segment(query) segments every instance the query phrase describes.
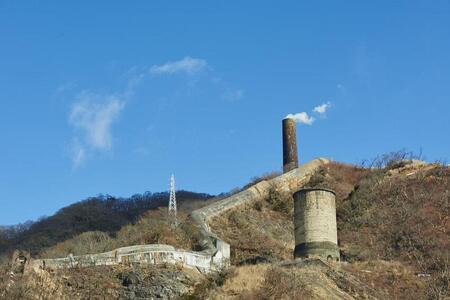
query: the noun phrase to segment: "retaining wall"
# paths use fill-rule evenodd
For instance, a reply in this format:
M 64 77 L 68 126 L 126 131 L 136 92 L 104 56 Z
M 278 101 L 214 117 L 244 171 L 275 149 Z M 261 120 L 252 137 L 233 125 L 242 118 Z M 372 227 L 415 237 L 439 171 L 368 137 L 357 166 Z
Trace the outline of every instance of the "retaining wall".
M 218 241 L 219 242 L 215 245 L 217 250 L 212 256 L 206 253 L 178 249 L 172 246 L 168 245 L 155 244 L 151 245 L 138 245 L 120 248 L 104 253 L 75 256 L 70 255 L 64 258 L 50 259 L 33 259 L 30 263 L 30 267 L 35 270 L 40 269 L 52 269 L 95 266 L 139 263 L 146 264 L 161 264 L 166 263 L 179 264 L 185 267 L 198 269 L 201 272 L 209 272 L 229 265 L 230 249 L 228 244 Z

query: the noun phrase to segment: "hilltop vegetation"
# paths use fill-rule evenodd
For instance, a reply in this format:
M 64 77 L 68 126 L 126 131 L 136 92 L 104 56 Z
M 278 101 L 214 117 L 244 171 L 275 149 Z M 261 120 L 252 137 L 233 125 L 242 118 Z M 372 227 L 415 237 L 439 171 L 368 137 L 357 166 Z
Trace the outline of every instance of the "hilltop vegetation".
M 315 174 L 307 186 L 314 187 L 327 187 L 336 191 L 336 200 L 339 244 L 343 262 L 351 263 L 346 270 L 355 273 L 379 289 L 385 290 L 395 298 L 409 299 L 418 298 L 437 298 L 449 294 L 449 249 L 450 169 L 442 164 L 425 164 L 415 161 L 396 159 L 396 154 L 376 161 L 368 168 L 337 163 L 331 163 Z M 217 217 L 211 223 L 213 230 L 232 246 L 232 262 L 236 265 L 246 264 L 250 262 L 268 262 L 273 263 L 292 258 L 292 250 L 294 246 L 292 217 L 293 205 L 291 196 L 273 190 L 267 199 Z M 430 280 L 419 280 L 415 273 L 429 275 Z M 384 269 L 377 266 L 383 265 Z
M 152 193 L 148 192 L 143 194 L 137 194 L 129 198 L 118 198 L 102 195 L 84 200 L 61 209 L 52 216 L 43 218 L 30 224 L 7 228 L 0 232 L 0 255 L 7 255 L 15 249 L 21 249 L 29 251 L 33 256 L 38 256 L 46 251 L 55 255 L 67 255 L 69 250 L 58 253 L 53 249 L 60 243 L 78 237 L 78 241 L 90 244 L 91 250 L 98 250 L 104 248 L 102 244 L 112 237 L 116 236 L 121 229 L 126 226 L 139 225 L 140 218 L 149 211 L 168 206 L 169 193 Z M 181 215 L 205 204 L 212 196 L 207 194 L 184 191 L 178 191 L 177 198 Z M 158 214 L 154 213 L 152 217 L 148 217 L 143 219 L 157 220 Z M 147 224 L 152 231 L 152 224 Z M 83 251 L 88 251 L 89 247 Z M 54 250 L 45 250 L 50 248 Z
M 293 226 L 293 203 L 291 195 L 272 189 L 267 198 L 232 210 L 215 217 L 210 223 L 213 232 L 231 245 L 232 269 L 207 276 L 172 266 L 161 266 L 153 269 L 142 266 L 132 266 L 63 270 L 50 274 L 34 274 L 23 280 L 10 293 L 20 294 L 22 298 L 33 298 L 24 292 L 43 288 L 68 298 L 101 297 L 97 290 L 103 290 L 112 297 L 132 298 L 132 295 L 145 295 L 149 297 L 182 297 L 186 299 L 441 299 L 449 296 L 449 247 L 450 169 L 442 164 L 425 164 L 398 153 L 394 153 L 373 161 L 366 167 L 333 162 L 319 170 L 311 179 L 308 186 L 330 188 L 336 191 L 338 234 L 342 263 L 329 266 L 314 264 L 295 267 L 291 262 L 294 245 Z M 95 222 L 87 226 L 83 218 L 77 232 L 72 231 L 69 238 L 50 236 L 53 242 L 37 247 L 37 253 L 46 257 L 52 257 L 99 252 L 130 244 L 163 243 L 194 250 L 198 245 L 198 233 L 187 215 L 193 208 L 218 200 L 207 195 L 191 193 L 181 205 L 180 214 L 181 225 L 174 231 L 167 224 L 166 208 L 157 208 L 167 204 L 167 197 L 153 208 L 132 209 L 127 222 L 107 223 L 108 231 Z M 36 236 L 27 231 L 34 230 L 33 225 L 18 236 L 40 237 L 49 240 L 48 231 L 40 230 Z M 66 208 L 59 212 L 54 224 L 63 224 Z M 179 278 L 176 290 L 158 288 L 171 285 L 174 277 Z M 74 205 L 103 206 L 97 201 Z M 247 187 L 265 178 L 253 179 Z M 36 240 L 31 238 L 21 240 L 29 243 Z M 103 225 L 109 217 L 104 216 L 96 220 L 104 220 Z M 276 173 L 270 173 L 265 176 L 271 179 Z M 108 211 L 114 211 L 113 206 L 108 204 Z M 7 281 L 0 279 L 0 288 Z M 70 214 L 72 222 L 77 219 Z M 97 214 L 94 208 L 90 213 Z M 38 228 L 47 228 L 41 224 Z M 74 211 L 87 212 L 82 209 Z

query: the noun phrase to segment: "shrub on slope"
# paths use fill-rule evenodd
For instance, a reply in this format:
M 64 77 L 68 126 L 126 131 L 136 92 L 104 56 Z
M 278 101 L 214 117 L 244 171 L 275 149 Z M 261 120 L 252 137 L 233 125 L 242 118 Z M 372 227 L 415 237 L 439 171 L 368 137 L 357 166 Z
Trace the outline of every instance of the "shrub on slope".
M 41 219 L 34 223 L 27 229 L 19 232 L 15 235 L 6 237 L 0 233 L 0 243 L 5 244 L 0 249 L 0 255 L 4 255 L 15 249 L 21 249 L 29 251 L 32 255 L 36 255 L 44 249 L 55 245 L 85 232 L 95 231 L 99 231 L 112 235 L 126 225 L 137 221 L 142 214 L 149 210 L 161 207 L 167 207 L 169 197 L 168 193 L 146 193 L 142 195 L 138 194 L 128 198 L 116 198 L 109 196 L 104 196 L 94 197 L 68 206 L 60 210 L 52 216 Z M 205 204 L 207 200 L 211 199 L 211 195 L 182 191 L 178 191 L 177 195 L 180 211 L 186 211 Z

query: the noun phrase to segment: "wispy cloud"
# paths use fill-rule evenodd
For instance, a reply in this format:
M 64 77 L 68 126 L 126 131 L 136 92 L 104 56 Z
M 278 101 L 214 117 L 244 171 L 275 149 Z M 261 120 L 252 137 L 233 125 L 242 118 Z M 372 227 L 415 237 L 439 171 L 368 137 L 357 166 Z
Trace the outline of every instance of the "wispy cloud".
M 325 114 L 327 110 L 331 107 L 331 103 L 329 102 L 316 106 L 313 110 L 315 112 L 321 114 Z
M 186 74 L 185 79 L 189 87 L 181 92 L 189 92 L 196 89 L 215 93 L 214 97 L 230 102 L 235 102 L 244 98 L 244 90 L 230 87 L 228 83 L 218 77 L 205 59 L 187 56 L 179 60 L 167 62 L 163 64 L 156 64 L 152 66 L 136 66 L 131 68 L 123 74 L 121 79 L 124 83 L 124 87 L 120 92 L 108 94 L 102 94 L 90 91 L 84 91 L 71 98 L 73 102 L 68 117 L 68 122 L 73 130 L 73 136 L 70 143 L 70 153 L 74 169 L 82 166 L 87 160 L 91 159 L 100 153 L 105 153 L 112 150 L 114 141 L 113 126 L 126 105 L 131 105 L 133 98 L 145 81 L 158 80 L 158 75 Z M 143 155 L 149 154 L 149 148 L 139 147 L 133 152 Z M 76 86 L 69 85 L 59 87 L 58 91 L 72 89 Z M 192 76 L 200 73 L 207 76 Z M 163 101 L 161 106 L 166 105 L 167 101 Z M 170 100 L 170 95 L 163 97 Z M 198 81 L 198 84 L 191 84 Z
M 308 125 L 312 125 L 315 120 L 315 118 L 310 116 L 305 112 L 302 112 L 294 114 L 289 114 L 284 118 L 289 118 L 294 120 L 298 123 L 300 123 Z
M 72 148 L 72 160 L 74 167 L 80 166 L 87 156 L 88 152 L 97 151 L 106 151 L 111 150 L 113 142 L 112 126 L 125 106 L 125 102 L 116 95 L 102 95 L 85 91 L 76 96 L 76 100 L 71 109 L 69 116 L 69 123 L 74 129 L 75 133 L 74 142 Z
M 289 114 L 284 118 L 289 118 L 294 120 L 298 123 L 300 123 L 308 125 L 312 125 L 316 119 L 312 116 L 308 115 L 308 113 L 306 112 L 301 112 L 299 113 L 293 114 Z M 331 102 L 327 102 L 317 106 L 316 105 L 312 111 L 314 113 L 320 114 L 318 115 L 322 117 L 322 118 L 325 117 L 325 114 L 328 109 L 332 106 Z
M 166 74 L 185 73 L 191 75 L 199 72 L 206 68 L 208 65 L 206 61 L 202 59 L 186 56 L 182 59 L 177 61 L 172 62 L 168 62 L 162 65 L 153 65 L 150 69 L 150 73 L 156 75 Z
M 154 65 L 149 68 L 144 68 L 134 67 L 126 72 L 128 87 L 126 95 L 132 96 L 136 88 L 150 75 L 169 75 L 181 73 L 191 75 L 187 79 L 187 86 L 190 88 L 197 88 L 200 82 L 204 84 L 208 82 L 212 83 L 220 89 L 220 98 L 229 102 L 235 102 L 241 100 L 245 95 L 245 90 L 238 88 L 232 88 L 229 83 L 224 80 L 217 75 L 206 60 L 199 58 L 194 58 L 187 56 L 177 61 L 170 61 L 160 65 Z M 195 76 L 191 76 L 199 73 L 203 71 L 208 71 L 208 75 L 209 81 Z

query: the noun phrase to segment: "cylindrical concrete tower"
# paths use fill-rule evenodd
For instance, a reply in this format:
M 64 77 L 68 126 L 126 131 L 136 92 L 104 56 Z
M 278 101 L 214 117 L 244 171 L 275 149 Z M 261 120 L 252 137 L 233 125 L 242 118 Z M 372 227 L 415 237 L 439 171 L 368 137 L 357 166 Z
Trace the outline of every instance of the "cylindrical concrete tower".
M 298 167 L 298 158 L 296 136 L 296 123 L 294 119 L 288 118 L 282 119 L 283 150 L 283 172 L 285 173 L 290 171 Z
M 317 188 L 301 189 L 294 194 L 294 213 L 295 243 L 294 258 L 301 258 L 320 257 L 329 260 L 334 260 L 339 261 L 339 249 L 337 245 L 337 230 L 335 200 L 335 194 L 332 190 Z

